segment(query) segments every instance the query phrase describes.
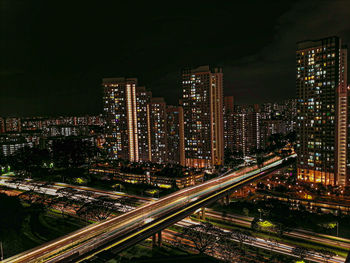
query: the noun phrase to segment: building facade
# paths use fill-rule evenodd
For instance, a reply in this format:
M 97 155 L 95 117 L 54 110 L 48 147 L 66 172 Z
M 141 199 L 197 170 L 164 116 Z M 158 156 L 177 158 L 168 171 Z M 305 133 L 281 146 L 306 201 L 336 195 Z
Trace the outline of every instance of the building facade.
M 11 136 L 3 135 L 1 136 L 0 137 L 0 150 L 2 155 L 6 157 L 14 154 L 19 150 L 25 147 L 31 147 L 31 149 L 34 145 L 33 142 L 29 142 L 22 136 Z
M 260 145 L 262 149 L 266 148 L 269 144 L 269 138 L 274 134 L 281 134 L 285 135 L 289 132 L 287 132 L 288 125 L 287 127 L 287 122 L 284 120 L 265 119 L 260 121 Z
M 149 156 L 149 140 L 148 136 L 150 131 L 149 130 L 148 123 L 147 106 L 150 102 L 152 97 L 152 93 L 151 92 L 146 90 L 145 87 L 137 87 L 136 90 L 137 118 L 138 137 L 138 141 L 139 161 L 145 162 L 150 161 Z
M 260 114 L 257 112 L 249 112 L 247 113 L 237 113 L 234 115 L 233 146 L 233 152 L 241 154 L 242 156 L 246 156 L 253 152 L 261 147 L 260 142 L 261 138 L 260 131 Z
M 5 119 L 1 117 L 0 118 L 0 133 L 5 133 Z
M 149 161 L 156 163 L 163 163 L 167 162 L 168 158 L 167 153 L 167 141 L 166 104 L 163 98 L 157 97 L 159 98 L 152 98 L 147 108 L 148 116 L 148 121 L 149 133 L 148 137 L 149 149 Z
M 223 164 L 224 148 L 223 113 L 223 73 L 221 68 L 211 68 L 208 66 L 201 66 L 194 69 L 185 69 L 182 73 L 182 82 L 183 94 L 182 99 L 184 115 L 184 136 L 185 158 L 185 165 L 192 167 L 209 167 Z
M 120 158 L 134 162 L 139 162 L 139 156 L 138 134 L 137 115 L 136 90 L 137 82 L 137 78 L 104 78 L 102 84 L 104 91 L 104 110 L 106 121 L 106 140 L 108 152 L 110 157 L 115 159 Z
M 6 118 L 5 119 L 5 128 L 6 132 L 20 132 L 21 130 L 21 120 L 20 118 L 12 117 L 8 117 Z
M 242 156 L 246 156 L 248 152 L 246 141 L 246 132 L 248 124 L 247 121 L 246 114 L 242 113 L 236 113 L 234 116 L 234 133 L 233 152 L 235 153 Z
M 234 97 L 232 96 L 225 96 L 224 99 L 224 116 L 223 114 L 224 122 L 224 148 L 230 152 L 234 152 Z
M 183 123 L 183 110 L 181 106 L 176 106 L 168 105 L 166 109 L 167 115 L 167 153 L 168 163 L 184 165 L 184 158 Z
M 298 175 L 299 179 L 311 182 L 335 185 L 345 186 L 349 184 L 349 180 L 346 169 L 347 159 L 347 107 L 348 103 L 347 88 L 347 49 L 343 46 L 340 38 L 336 37 L 329 37 L 324 39 L 309 41 L 297 42 L 296 60 L 297 74 L 296 78 L 297 98 L 297 123 L 296 127 L 297 137 L 297 144 L 296 151 L 298 155 L 297 163 Z

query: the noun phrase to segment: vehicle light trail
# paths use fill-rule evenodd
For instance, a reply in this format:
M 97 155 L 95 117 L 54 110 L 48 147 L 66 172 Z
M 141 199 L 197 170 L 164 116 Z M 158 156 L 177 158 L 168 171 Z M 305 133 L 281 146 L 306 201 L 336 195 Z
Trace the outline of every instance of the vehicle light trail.
M 229 192 L 234 189 L 261 176 L 261 172 L 276 168 L 285 161 L 295 157 L 295 154 L 282 159 L 277 157 L 266 162 L 262 169 L 255 166 L 245 168 L 205 182 L 201 184 L 178 191 L 172 194 L 114 218 L 103 221 L 86 227 L 82 229 L 33 249 L 20 254 L 5 260 L 4 263 L 13 262 L 19 263 L 36 262 L 56 262 L 77 255 L 82 258 L 80 261 L 90 258 L 99 253 L 125 243 L 130 242 L 134 242 L 133 239 L 147 238 L 147 235 L 155 229 L 165 228 L 169 222 L 174 223 L 203 206 L 222 197 Z M 155 220 L 145 225 L 145 219 L 151 217 Z M 194 198 L 198 198 L 193 202 L 189 201 Z M 78 261 L 74 258 L 74 262 Z

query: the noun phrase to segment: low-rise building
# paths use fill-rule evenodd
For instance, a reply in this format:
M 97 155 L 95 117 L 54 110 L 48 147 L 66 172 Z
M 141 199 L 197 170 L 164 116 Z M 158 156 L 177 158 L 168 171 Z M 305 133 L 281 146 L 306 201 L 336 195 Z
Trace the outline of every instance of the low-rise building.
M 143 174 L 127 173 L 120 172 L 120 169 L 118 168 L 111 167 L 107 165 L 97 165 L 89 169 L 89 173 L 102 176 L 107 176 L 116 180 L 123 182 L 135 184 L 146 184 L 162 188 L 170 188 L 175 187 L 182 188 L 195 185 L 204 181 L 204 172 L 184 172 L 183 176 L 174 177 L 160 176 L 155 174 L 155 171 L 145 171 Z

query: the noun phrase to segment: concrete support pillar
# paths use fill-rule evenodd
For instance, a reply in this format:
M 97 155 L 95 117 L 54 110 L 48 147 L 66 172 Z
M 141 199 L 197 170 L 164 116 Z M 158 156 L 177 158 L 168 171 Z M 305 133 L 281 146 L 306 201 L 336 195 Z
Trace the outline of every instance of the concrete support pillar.
M 229 195 L 228 195 L 224 197 L 224 201 L 225 205 L 229 205 L 230 199 L 229 200 Z
M 201 219 L 204 220 L 205 220 L 205 207 L 202 207 L 201 210 Z
M 158 233 L 158 241 L 157 239 L 158 243 L 158 247 L 161 247 L 162 245 L 162 233 L 160 230 Z
M 157 246 L 156 235 L 155 233 L 152 237 L 152 248 L 156 247 Z

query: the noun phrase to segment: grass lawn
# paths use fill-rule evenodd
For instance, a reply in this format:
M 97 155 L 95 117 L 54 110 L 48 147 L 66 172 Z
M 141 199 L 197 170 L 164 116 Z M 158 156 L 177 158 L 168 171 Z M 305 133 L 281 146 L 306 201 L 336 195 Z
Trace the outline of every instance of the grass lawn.
M 193 254 L 180 249 L 164 242 L 162 248 L 155 248 L 152 250 L 150 241 L 145 241 L 121 253 L 122 257 L 118 258 L 120 260 L 115 259 L 108 261 L 108 263 L 125 262 L 129 263 L 134 262 L 139 263 L 164 262 L 177 262 L 186 263 L 219 262 L 224 262 L 217 259 L 203 255 Z M 274 262 L 295 263 L 296 258 L 269 251 L 270 250 L 261 249 L 246 245 L 245 248 L 246 253 L 247 254 L 243 255 L 245 262 Z M 172 226 L 172 229 L 178 232 L 182 232 L 182 227 Z M 98 262 L 103 262 L 101 261 L 95 261 Z
M 324 244 L 311 241 L 306 241 L 301 239 L 288 237 L 280 237 L 276 235 L 271 233 L 259 232 L 254 231 L 250 228 L 244 227 L 224 221 L 211 218 L 208 220 L 202 220 L 195 217 L 192 217 L 193 220 L 204 222 L 209 222 L 214 225 L 230 230 L 240 230 L 249 231 L 253 236 L 265 239 L 269 239 L 270 238 L 276 240 L 277 242 L 281 242 L 296 246 L 300 246 L 309 248 L 311 250 L 315 250 L 319 249 L 324 248 L 335 253 L 340 256 L 346 257 L 349 252 L 344 250 L 337 247 L 324 245 Z
M 291 263 L 295 263 L 297 259 L 295 257 L 282 254 L 272 251 L 269 249 L 260 248 L 249 245 L 244 245 L 244 249 L 246 253 L 245 258 L 246 262 L 250 262 L 249 259 L 251 259 L 255 262 L 276 262 Z M 215 226 L 229 230 L 242 230 L 242 228 L 233 225 L 229 225 L 218 220 L 202 220 L 195 217 L 191 217 L 196 221 L 203 222 L 209 222 Z M 267 238 L 272 237 L 266 234 L 260 233 L 254 233 L 254 236 L 258 237 Z M 172 226 L 169 228 L 177 232 L 182 232 L 182 227 L 176 226 Z M 250 228 L 243 227 L 245 231 L 252 232 Z M 309 261 L 304 260 L 304 263 L 308 263 Z M 273 238 L 277 240 L 282 240 L 277 238 Z
M 335 226 L 333 229 L 327 229 L 321 226 L 321 224 L 339 222 L 339 237 L 350 238 L 350 216 L 343 215 L 341 216 L 336 216 L 332 214 L 320 214 L 312 213 L 305 211 L 301 212 L 290 210 L 287 215 L 296 219 L 294 221 L 296 225 L 293 227 L 312 231 L 318 233 L 330 235 L 334 235 L 335 237 L 337 230 Z M 231 202 L 229 206 L 223 206 L 217 203 L 214 204 L 210 207 L 214 210 L 222 212 L 229 212 L 234 214 L 243 215 L 247 215 L 244 211 L 244 209 L 249 212 L 248 216 L 258 218 L 260 215 L 257 208 L 261 208 L 265 211 L 272 212 L 264 207 L 259 207 L 259 202 L 254 203 L 250 200 L 237 200 L 232 202 Z M 263 215 L 264 218 L 271 220 L 270 216 Z M 279 212 L 276 209 L 273 213 Z M 264 204 L 268 204 L 267 200 Z M 304 220 L 300 220 L 301 217 Z
M 52 212 L 45 212 L 36 216 L 28 215 L 25 219 L 22 225 L 22 229 L 18 230 L 8 230 L 7 235 L 2 238 L 4 254 L 5 259 L 9 257 L 27 250 L 46 242 L 54 239 L 69 233 L 78 229 L 82 228 L 85 224 L 79 220 L 71 217 L 64 218 L 59 214 Z
M 107 261 L 109 263 L 125 262 L 140 263 L 166 262 L 173 263 L 181 262 L 182 263 L 199 263 L 206 262 L 210 263 L 221 262 L 213 258 L 205 256 L 190 254 L 182 250 L 168 245 L 165 242 L 161 248 L 154 248 L 152 249 L 150 241 L 144 241 L 126 250 L 119 254 L 118 258 Z M 96 262 L 103 262 L 99 260 L 96 260 Z

